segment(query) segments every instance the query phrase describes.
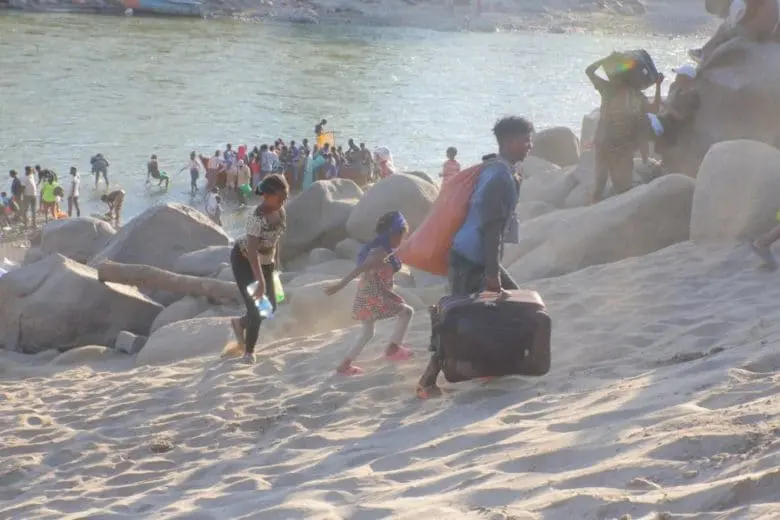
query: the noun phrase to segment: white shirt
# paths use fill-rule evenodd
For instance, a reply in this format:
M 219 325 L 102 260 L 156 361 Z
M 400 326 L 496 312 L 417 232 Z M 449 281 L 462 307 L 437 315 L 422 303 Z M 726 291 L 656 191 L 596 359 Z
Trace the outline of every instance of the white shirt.
M 80 179 L 80 175 L 81 174 L 77 173 L 72 176 L 71 183 L 70 197 L 79 197 Z
M 220 157 L 214 156 L 209 160 L 208 168 L 211 170 L 218 170 L 221 165 L 223 164 L 223 160 Z
M 24 195 L 26 196 L 37 197 L 38 191 L 34 173 L 29 175 L 25 176 L 25 180 L 23 181 L 24 187 Z

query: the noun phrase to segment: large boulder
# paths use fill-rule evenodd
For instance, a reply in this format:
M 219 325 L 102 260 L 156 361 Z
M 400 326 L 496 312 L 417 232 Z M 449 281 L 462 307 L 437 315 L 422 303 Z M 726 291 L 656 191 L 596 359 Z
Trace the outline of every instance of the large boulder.
M 66 349 L 87 345 L 113 345 L 118 332 L 125 330 L 145 336 L 162 307 L 133 288 L 117 284 L 100 282 L 94 269 L 55 253 L 38 262 L 19 268 L 0 277 L 0 344 L 8 349 L 31 353 L 53 348 Z
M 377 183 L 360 201 L 351 213 L 347 222 L 347 230 L 350 237 L 365 243 L 374 239 L 376 235 L 375 230 L 379 218 L 390 211 L 400 211 L 408 221 L 411 231 L 417 228 L 424 220 L 438 195 L 437 187 L 417 177 L 401 174 L 396 174 L 388 177 Z
M 593 148 L 596 132 L 600 118 L 600 109 L 596 108 L 584 116 L 582 120 L 580 137 L 581 151 L 588 150 Z
M 528 202 L 518 203 L 516 210 L 516 214 L 518 222 L 525 222 L 549 213 L 556 211 L 558 208 L 549 203 L 538 201 L 533 202 Z
M 555 127 L 549 129 L 543 130 L 535 134 L 534 139 L 534 145 L 530 155 L 542 158 L 550 162 L 559 166 L 568 166 L 578 164 L 580 153 L 580 145 L 579 140 L 575 133 L 570 129 L 566 127 Z
M 561 167 L 543 158 L 529 155 L 521 164 L 520 169 L 523 178 L 527 180 L 537 175 L 554 173 L 560 171 Z
M 212 246 L 227 246 L 231 238 L 207 217 L 198 211 L 179 203 L 169 203 L 154 206 L 145 211 L 122 227 L 120 231 L 111 239 L 105 248 L 91 259 L 89 265 L 96 266 L 106 260 L 124 263 L 149 265 L 168 270 L 172 270 L 180 256 Z
M 568 169 L 566 170 L 559 170 L 533 176 L 529 179 L 524 179 L 519 192 L 518 203 L 520 204 L 532 202 L 543 202 L 558 208 L 564 207 L 567 198 L 572 191 L 577 187 L 578 182 L 575 171 Z
M 363 195 L 363 190 L 351 180 L 340 179 L 317 182 L 291 200 L 286 207 L 288 228 L 281 241 L 281 254 L 284 261 L 306 253 L 316 247 L 331 248 L 340 241 L 347 237 L 346 226 L 349 216 Z
M 317 264 L 311 265 L 304 272 L 311 274 L 320 274 L 330 276 L 334 279 L 341 279 L 355 269 L 356 263 L 355 261 L 337 259 Z
M 570 273 L 589 266 L 614 262 L 630 257 L 641 256 L 664 248 L 687 239 L 695 181 L 688 176 L 672 174 L 590 207 L 561 211 L 532 220 L 528 224 L 549 220 L 550 226 L 543 241 L 535 248 L 516 257 L 515 263 L 510 266 L 509 271 L 518 282 L 522 282 Z
M 212 317 L 208 318 L 199 318 L 172 323 L 163 327 L 150 336 L 143 348 L 136 357 L 136 365 L 150 365 L 172 363 L 190 358 L 208 355 L 219 356 L 222 351 L 232 336 L 230 322 L 231 318 L 223 317 Z
M 116 233 L 115 229 L 105 221 L 90 217 L 82 217 L 54 221 L 46 224 L 41 231 L 39 250 L 43 256 L 58 253 L 78 262 L 86 264 L 94 256 L 102 250 Z
M 362 243 L 351 238 L 347 238 L 339 242 L 334 249 L 339 258 L 347 260 L 355 260 L 363 247 Z
M 757 43 L 742 39 L 735 39 L 723 45 L 714 53 L 713 57 L 700 71 L 695 81 L 700 98 L 700 106 L 691 123 L 682 127 L 676 146 L 664 152 L 664 161 L 668 170 L 696 176 L 702 160 L 712 145 L 718 142 L 745 139 L 763 142 L 780 148 L 780 45 L 776 43 Z
M 211 306 L 206 298 L 198 298 L 190 296 L 186 296 L 167 307 L 161 312 L 157 316 L 151 326 L 149 332 L 153 334 L 157 330 L 171 323 L 188 320 L 193 318 L 206 311 Z
M 180 274 L 205 277 L 211 276 L 219 272 L 224 268 L 230 264 L 230 258 L 231 246 L 211 246 L 206 248 L 184 254 L 177 259 L 173 266 L 173 271 Z
M 115 350 L 104 346 L 92 345 L 75 348 L 60 354 L 55 357 L 50 361 L 50 365 L 60 366 L 67 365 L 84 365 L 102 362 L 117 358 L 120 354 Z
M 776 217 L 780 202 L 780 151 L 766 144 L 754 141 L 739 140 L 719 143 L 713 146 L 705 157 L 697 176 L 690 227 L 691 239 L 698 242 L 747 239 L 753 238 L 777 225 Z

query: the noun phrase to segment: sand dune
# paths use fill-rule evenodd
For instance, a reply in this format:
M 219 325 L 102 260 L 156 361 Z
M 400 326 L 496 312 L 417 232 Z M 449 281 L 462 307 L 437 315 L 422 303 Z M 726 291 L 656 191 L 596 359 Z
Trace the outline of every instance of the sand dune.
M 780 510 L 780 350 L 780 286 L 777 275 L 759 270 L 746 248 L 734 246 L 705 247 L 684 243 L 650 255 L 531 284 L 544 295 L 554 318 L 553 370 L 540 379 L 507 378 L 490 383 L 449 385 L 443 398 L 421 402 L 413 398 L 412 387 L 425 362 L 428 327 L 426 316 L 417 316 L 410 339 L 419 359 L 400 366 L 379 361 L 380 341 L 367 349 L 362 378 L 337 378 L 331 373 L 356 328 L 265 344 L 257 366 L 249 368 L 217 357 L 223 345 L 214 345 L 214 355 L 158 367 L 133 367 L 129 357 L 87 366 L 50 366 L 45 359 L 0 352 L 0 518 L 313 519 L 355 518 L 530 519 L 694 518 L 698 519 L 777 518 Z M 379 327 L 379 341 L 388 338 L 391 323 Z

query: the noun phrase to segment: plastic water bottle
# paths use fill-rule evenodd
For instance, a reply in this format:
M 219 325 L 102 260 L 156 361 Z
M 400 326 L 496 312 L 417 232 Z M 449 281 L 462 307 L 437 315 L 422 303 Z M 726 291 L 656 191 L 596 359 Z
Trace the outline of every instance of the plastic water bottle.
M 257 308 L 261 317 L 265 319 L 271 319 L 273 316 L 273 307 L 268 297 L 264 294 L 262 298 L 254 299 Z M 251 297 L 256 289 L 259 282 L 253 282 L 246 287 L 247 291 L 250 296 Z

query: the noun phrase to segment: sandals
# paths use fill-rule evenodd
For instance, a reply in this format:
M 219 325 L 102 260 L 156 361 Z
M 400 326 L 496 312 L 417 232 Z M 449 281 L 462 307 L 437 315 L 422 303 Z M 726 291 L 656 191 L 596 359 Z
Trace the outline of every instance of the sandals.
M 412 359 L 414 355 L 413 351 L 407 347 L 399 345 L 395 351 L 391 354 L 385 354 L 385 358 L 389 361 L 398 362 L 406 361 Z
M 364 370 L 358 366 L 350 364 L 345 368 L 342 369 L 341 367 L 337 368 L 336 372 L 341 375 L 346 376 L 352 376 L 364 374 Z

